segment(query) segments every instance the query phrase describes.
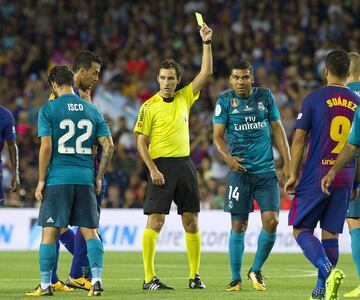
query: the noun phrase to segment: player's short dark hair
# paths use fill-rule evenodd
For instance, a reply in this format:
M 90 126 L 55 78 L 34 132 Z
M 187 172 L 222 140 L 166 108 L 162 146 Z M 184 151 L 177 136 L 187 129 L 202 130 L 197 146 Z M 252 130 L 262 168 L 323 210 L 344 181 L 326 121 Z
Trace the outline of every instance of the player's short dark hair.
M 179 64 L 172 59 L 164 59 L 160 64 L 158 70 L 158 75 L 160 71 L 160 69 L 175 69 L 176 75 L 178 79 L 181 75 L 181 68 Z
M 350 61 L 350 57 L 346 51 L 342 50 L 332 50 L 326 57 L 325 64 L 327 69 L 335 76 L 339 78 L 345 78 L 349 75 Z
M 48 77 L 48 81 L 49 87 L 52 83 L 56 82 L 58 86 L 69 86 L 73 87 L 74 85 L 74 75 L 72 71 L 70 70 L 68 66 L 54 66 L 50 71 L 50 73 Z
M 88 50 L 80 52 L 76 57 L 75 57 L 73 65 L 73 71 L 76 73 L 80 68 L 84 68 L 87 70 L 91 68 L 92 64 L 92 63 L 96 63 L 100 65 L 102 64 L 102 60 L 100 56 L 93 52 Z
M 233 66 L 231 70 L 231 72 L 235 69 L 241 69 L 239 70 L 249 69 L 251 74 L 253 74 L 253 67 L 250 63 L 249 61 L 242 59 L 240 61 L 236 62 Z

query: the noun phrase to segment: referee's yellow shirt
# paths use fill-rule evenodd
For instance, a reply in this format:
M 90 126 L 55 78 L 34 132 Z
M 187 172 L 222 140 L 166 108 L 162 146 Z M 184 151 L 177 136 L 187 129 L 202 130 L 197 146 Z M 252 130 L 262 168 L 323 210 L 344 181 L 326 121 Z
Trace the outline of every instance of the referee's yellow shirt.
M 139 111 L 137 122 L 134 129 L 134 134 L 143 134 L 150 137 L 150 143 L 149 150 L 151 159 L 155 159 L 161 157 L 185 157 L 190 155 L 189 126 L 189 116 L 190 108 L 199 97 L 199 93 L 193 95 L 192 83 L 186 86 L 174 94 L 174 100 L 171 102 L 165 102 L 162 97 L 157 94 L 144 102 Z

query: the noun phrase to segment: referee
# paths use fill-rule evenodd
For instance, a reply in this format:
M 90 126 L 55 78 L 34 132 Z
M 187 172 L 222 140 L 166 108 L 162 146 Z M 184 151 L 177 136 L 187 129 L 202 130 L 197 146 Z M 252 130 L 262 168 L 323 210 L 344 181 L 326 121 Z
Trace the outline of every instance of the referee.
M 186 244 L 190 269 L 189 280 L 189 288 L 194 289 L 202 289 L 206 287 L 202 282 L 199 276 L 200 254 L 200 234 L 198 228 L 198 213 L 200 209 L 200 203 L 196 171 L 194 164 L 190 159 L 189 126 L 189 116 L 190 108 L 199 97 L 199 93 L 212 73 L 212 55 L 211 46 L 212 31 L 205 23 L 199 31 L 203 42 L 203 52 L 201 69 L 199 73 L 190 84 L 175 92 L 175 90 L 181 79 L 180 66 L 172 59 L 164 60 L 160 65 L 157 78 L 160 88 L 159 92 L 149 99 L 141 106 L 134 130 L 137 137 L 137 148 L 150 173 L 147 194 L 144 206 L 144 212 L 148 217 L 147 225 L 143 235 L 143 257 L 145 276 L 143 290 L 169 290 L 173 289 L 160 281 L 155 274 L 154 263 L 156 240 L 165 220 L 165 215 L 169 213 L 172 200 L 176 203 L 185 230 Z

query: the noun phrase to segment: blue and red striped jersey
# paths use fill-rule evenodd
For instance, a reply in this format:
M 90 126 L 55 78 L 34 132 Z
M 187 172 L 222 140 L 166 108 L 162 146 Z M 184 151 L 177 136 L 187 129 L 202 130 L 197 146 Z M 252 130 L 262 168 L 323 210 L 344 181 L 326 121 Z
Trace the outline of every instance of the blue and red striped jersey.
M 0 175 L 1 173 L 2 165 L 1 158 L 1 154 L 5 141 L 12 141 L 16 139 L 15 127 L 14 123 L 14 119 L 12 114 L 9 110 L 2 106 L 0 106 Z
M 339 153 L 347 141 L 355 111 L 360 102 L 360 98 L 352 91 L 349 88 L 337 86 L 327 86 L 318 89 L 306 96 L 303 102 L 302 108 L 297 118 L 295 128 L 304 130 L 309 133 L 309 144 L 306 161 L 300 182 L 296 190 L 298 191 L 303 189 L 318 188 L 321 186 L 321 180 L 327 173 L 334 164 Z M 354 160 L 343 169 L 336 176 L 332 186 L 334 188 L 352 188 L 354 172 Z

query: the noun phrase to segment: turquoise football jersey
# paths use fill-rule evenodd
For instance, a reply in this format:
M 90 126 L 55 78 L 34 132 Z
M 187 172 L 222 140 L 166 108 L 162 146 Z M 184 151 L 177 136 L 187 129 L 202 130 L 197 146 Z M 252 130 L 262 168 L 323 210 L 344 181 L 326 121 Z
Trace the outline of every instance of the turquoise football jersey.
M 352 83 L 348 83 L 347 86 L 354 92 L 359 96 L 360 96 L 360 82 L 350 82 Z
M 98 137 L 111 135 L 109 128 L 102 114 L 98 111 L 94 105 L 82 99 L 75 95 L 64 95 L 52 101 L 46 103 L 40 108 L 38 116 L 38 137 L 52 136 L 52 151 L 51 160 L 47 172 L 46 181 L 46 185 L 58 185 L 69 184 L 94 185 L 94 164 L 92 148 Z
M 355 114 L 351 128 L 349 135 L 348 140 L 349 143 L 355 145 L 360 146 L 360 130 L 353 128 L 359 128 L 360 120 L 360 112 L 358 108 L 355 113 Z M 359 96 L 360 96 L 360 82 L 352 82 L 346 85 L 348 86 L 348 87 Z
M 236 94 L 233 90 L 226 91 L 219 95 L 213 116 L 213 123 L 226 125 L 227 138 L 230 155 L 245 158 L 241 163 L 250 173 L 257 174 L 264 173 L 275 170 L 275 166 L 273 156 L 271 138 L 270 121 L 276 121 L 280 119 L 280 115 L 274 97 L 269 89 L 254 87 L 250 98 L 242 98 Z

